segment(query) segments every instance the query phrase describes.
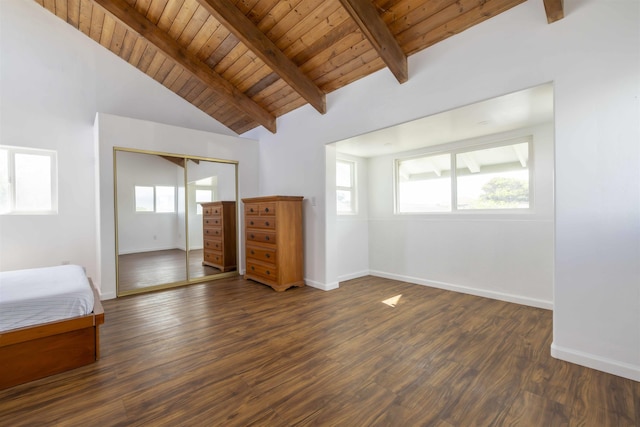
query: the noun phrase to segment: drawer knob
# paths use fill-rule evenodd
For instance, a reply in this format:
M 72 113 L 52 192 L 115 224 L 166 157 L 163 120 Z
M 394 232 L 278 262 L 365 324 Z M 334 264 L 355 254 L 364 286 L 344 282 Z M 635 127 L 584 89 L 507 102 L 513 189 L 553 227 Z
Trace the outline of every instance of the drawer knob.
M 252 233 L 250 236 L 251 239 L 254 239 L 255 237 Z
M 250 267 L 252 268 L 250 269 L 255 270 L 255 267 L 253 266 Z
M 270 258 L 270 254 L 266 253 L 268 254 L 265 254 L 265 256 L 268 260 Z
M 266 272 L 267 275 L 270 275 L 270 271 L 268 269 Z
M 252 212 L 253 214 L 254 210 L 253 208 L 252 208 L 250 208 L 250 212 Z
M 266 224 L 264 225 L 269 226 L 269 222 L 268 221 L 264 223 Z
M 265 236 L 265 240 L 269 241 L 270 239 L 270 237 L 269 236 Z
M 250 254 L 251 252 L 251 255 L 255 255 L 255 254 L 254 250 L 251 250 Z
M 254 222 L 252 221 L 250 221 L 250 225 L 254 225 Z
M 269 208 L 265 208 L 265 212 L 269 212 Z

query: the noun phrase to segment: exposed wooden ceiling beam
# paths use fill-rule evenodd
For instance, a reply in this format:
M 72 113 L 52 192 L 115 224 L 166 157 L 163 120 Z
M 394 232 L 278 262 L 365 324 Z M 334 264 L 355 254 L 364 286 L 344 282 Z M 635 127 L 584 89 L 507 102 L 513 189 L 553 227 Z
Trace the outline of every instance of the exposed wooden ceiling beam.
M 318 111 L 322 114 L 326 113 L 326 100 L 325 95 L 298 67 L 295 63 L 291 60 L 248 18 L 232 3 L 227 0 L 197 0 L 205 9 L 244 44 Z
M 379 55 L 400 83 L 405 83 L 408 79 L 408 72 L 407 57 L 397 41 L 378 13 L 373 4 L 370 0 L 340 0 L 343 6 L 357 24 L 365 36 L 377 51 Z
M 213 91 L 226 99 L 247 115 L 273 133 L 276 133 L 276 121 L 275 117 L 239 90 L 192 54 L 182 47 L 174 40 L 123 0 L 93 0 L 117 19 L 151 43 L 160 51 L 183 67 L 194 76 L 210 87 Z
M 544 0 L 544 4 L 548 22 L 549 24 L 564 18 L 563 0 Z

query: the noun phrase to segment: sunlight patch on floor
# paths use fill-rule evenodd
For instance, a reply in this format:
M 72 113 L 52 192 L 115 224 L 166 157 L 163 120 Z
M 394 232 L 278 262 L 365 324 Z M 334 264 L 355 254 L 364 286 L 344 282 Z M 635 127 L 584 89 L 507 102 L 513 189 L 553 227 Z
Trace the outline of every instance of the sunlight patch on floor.
M 383 303 L 391 307 L 396 307 L 396 306 L 402 296 L 401 294 L 382 301 L 382 303 Z

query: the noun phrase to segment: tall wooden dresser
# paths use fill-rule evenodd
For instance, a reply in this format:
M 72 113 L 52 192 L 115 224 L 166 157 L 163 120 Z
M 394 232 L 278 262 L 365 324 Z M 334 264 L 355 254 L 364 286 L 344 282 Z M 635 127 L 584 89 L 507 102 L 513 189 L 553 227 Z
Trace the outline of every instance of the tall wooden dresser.
M 244 203 L 245 236 L 246 250 L 246 272 L 244 277 L 270 286 L 277 291 L 283 291 L 292 286 L 304 286 L 304 271 L 302 216 L 302 205 L 303 197 L 297 196 L 268 196 L 242 199 Z
M 236 269 L 237 265 L 236 228 L 236 201 L 216 201 L 218 202 L 201 203 L 203 211 L 203 264 L 217 268 L 224 272 Z

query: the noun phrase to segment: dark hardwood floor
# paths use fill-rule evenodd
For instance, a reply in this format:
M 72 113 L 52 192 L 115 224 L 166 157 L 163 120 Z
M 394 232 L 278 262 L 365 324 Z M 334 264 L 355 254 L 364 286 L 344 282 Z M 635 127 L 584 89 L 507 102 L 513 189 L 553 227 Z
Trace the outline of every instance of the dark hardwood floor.
M 92 365 L 0 392 L 0 426 L 60 425 L 135 426 L 295 426 L 423 426 L 638 426 L 640 422 L 640 383 L 550 358 L 552 312 L 544 310 L 368 276 L 341 284 L 339 289 L 327 292 L 305 287 L 278 293 L 267 287 L 238 277 L 103 302 L 107 319 L 101 331 L 102 360 Z M 382 302 L 401 294 L 394 307 Z
M 186 255 L 185 251 L 177 249 L 145 252 L 119 255 L 118 259 L 119 267 L 119 274 L 118 289 L 119 293 L 142 289 L 162 284 L 178 282 L 187 280 Z M 190 250 L 189 255 L 189 277 L 193 279 L 222 273 L 219 269 L 203 265 L 203 250 Z

